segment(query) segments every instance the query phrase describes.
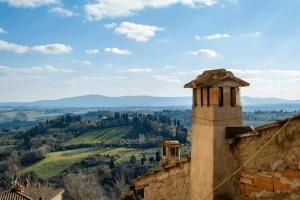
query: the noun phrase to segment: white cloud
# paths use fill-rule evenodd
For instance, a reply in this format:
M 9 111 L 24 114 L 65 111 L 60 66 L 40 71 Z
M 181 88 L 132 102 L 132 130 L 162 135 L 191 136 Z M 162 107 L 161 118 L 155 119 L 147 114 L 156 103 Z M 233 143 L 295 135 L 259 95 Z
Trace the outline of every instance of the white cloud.
M 67 69 L 55 67 L 51 65 L 41 66 L 43 67 L 38 66 L 32 67 L 24 67 L 20 68 L 15 67 L 11 67 L 0 65 L 0 72 L 6 73 L 9 74 L 21 74 L 28 73 L 26 74 L 43 72 L 52 73 L 72 73 L 75 71 Z
M 93 55 L 99 53 L 99 50 L 97 49 L 89 49 L 85 50 L 85 53 L 88 54 Z
M 115 32 L 122 35 L 126 35 L 127 38 L 135 40 L 140 42 L 144 42 L 147 41 L 154 36 L 157 31 L 159 31 L 163 30 L 162 28 L 154 26 L 145 25 L 132 23 L 130 22 L 122 22 L 119 26 L 115 28 Z
M 10 6 L 17 7 L 30 8 L 34 8 L 42 6 L 51 4 L 55 4 L 59 3 L 59 0 L 0 0 L 0 2 L 4 2 L 9 4 Z
M 103 76 L 81 76 L 81 77 L 69 79 L 70 80 L 65 80 L 62 82 L 69 84 L 79 84 L 88 82 L 103 81 L 119 80 L 123 80 L 127 78 L 123 76 L 109 76 L 111 77 Z
M 59 54 L 70 53 L 72 51 L 72 47 L 63 44 L 57 43 L 53 44 L 51 44 L 35 46 L 31 48 L 34 51 L 43 54 Z
M 132 68 L 125 70 L 122 72 L 135 73 L 133 74 L 147 73 L 151 73 L 152 71 L 152 69 L 150 68 Z
M 153 75 L 153 78 L 159 81 L 167 82 L 180 83 L 181 81 L 175 77 L 174 76 L 160 75 Z
M 217 55 L 216 51 L 208 49 L 201 49 L 197 51 L 186 52 L 189 54 L 203 56 L 205 56 L 209 58 L 213 58 L 218 56 L 218 53 Z
M 294 69 L 295 70 L 289 69 L 271 69 L 273 68 L 266 69 L 260 68 L 254 69 L 236 69 L 238 68 L 229 69 L 238 77 L 242 78 L 250 83 L 250 87 L 243 88 L 243 95 L 249 96 L 264 97 L 273 97 L 293 99 L 298 98 L 299 100 L 299 86 L 298 88 L 295 86 L 300 85 L 300 70 Z
M 113 68 L 115 66 L 112 64 L 104 64 L 103 67 L 108 68 Z
M 8 51 L 13 52 L 18 54 L 22 54 L 27 53 L 31 51 L 34 51 L 38 53 L 45 54 L 57 54 L 68 53 L 72 51 L 72 48 L 69 46 L 62 44 L 57 43 L 53 44 L 42 45 L 30 47 L 17 44 L 11 43 L 1 40 L 0 41 L 0 50 Z
M 169 69 L 174 69 L 175 67 L 176 66 L 169 65 L 165 65 L 164 68 Z
M 72 11 L 67 9 L 65 9 L 61 7 L 55 7 L 51 9 L 50 8 L 49 12 L 52 13 L 56 14 L 60 16 L 67 17 L 71 17 L 75 15 L 76 14 Z
M 112 23 L 108 24 L 104 24 L 104 27 L 108 29 L 112 29 L 116 27 L 118 25 L 115 23 Z
M 242 36 L 250 37 L 255 38 L 263 36 L 263 33 L 261 32 L 250 32 L 246 33 L 242 33 Z
M 203 38 L 201 36 L 197 35 L 194 36 L 195 40 L 201 40 Z
M 93 63 L 90 61 L 86 60 L 82 61 L 78 60 L 74 60 L 74 63 L 82 65 L 90 65 Z
M 278 79 L 278 77 L 283 77 L 283 78 L 292 79 L 300 76 L 300 70 L 282 70 L 276 69 L 260 70 L 242 69 L 228 69 L 230 70 L 234 73 L 238 74 L 240 76 L 246 77 L 245 76 L 254 78 L 257 76 L 266 76 L 266 74 L 271 77 L 277 77 L 276 79 Z
M 169 38 L 162 38 L 164 39 L 159 39 L 158 42 L 163 43 L 167 43 L 173 41 Z
M 0 33 L 7 33 L 4 29 L 0 27 Z
M 181 75 L 188 76 L 192 75 L 190 76 L 195 76 L 201 74 L 202 74 L 202 72 L 206 69 L 202 69 L 198 70 L 194 69 L 194 70 L 179 71 L 175 72 L 176 75 Z
M 112 48 L 105 48 L 105 52 L 112 54 L 123 55 L 130 55 L 133 53 L 128 50 L 122 49 L 121 49 L 114 47 Z
M 59 68 L 49 65 L 42 67 L 32 67 L 28 69 L 30 70 L 40 72 L 58 73 L 60 72 L 63 73 L 71 73 L 75 72 L 72 70 L 61 68 Z
M 137 12 L 141 11 L 146 8 L 152 8 L 154 9 L 159 8 L 163 8 L 177 4 L 185 5 L 190 7 L 203 6 L 212 6 L 217 3 L 217 0 L 103 0 L 99 0 L 94 3 L 89 3 L 85 5 L 85 11 L 87 15 L 87 20 L 100 20 L 104 18 L 114 18 L 131 15 Z
M 30 49 L 26 46 L 24 46 L 20 45 L 7 42 L 6 41 L 0 40 L 0 50 L 10 51 L 16 53 L 20 54 L 27 53 L 29 50 Z
M 198 40 L 203 40 L 201 39 L 206 40 L 216 40 L 221 39 L 228 38 L 232 37 L 228 34 L 222 33 L 223 34 L 219 33 L 218 33 L 216 34 L 215 34 L 204 36 L 195 35 L 195 39 Z

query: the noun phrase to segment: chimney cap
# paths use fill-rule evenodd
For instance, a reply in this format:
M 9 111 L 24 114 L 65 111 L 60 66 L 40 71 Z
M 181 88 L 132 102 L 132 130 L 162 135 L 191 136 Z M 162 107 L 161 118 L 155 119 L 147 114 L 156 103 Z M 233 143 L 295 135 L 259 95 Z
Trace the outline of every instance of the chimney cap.
M 234 74 L 230 71 L 225 70 L 227 69 L 215 69 L 211 70 L 206 70 L 200 75 L 198 75 L 196 79 L 184 85 L 186 86 L 183 87 L 188 88 L 205 87 L 209 87 L 222 81 L 229 80 L 236 83 L 239 87 L 245 86 L 249 86 L 249 83 L 245 81 L 234 76 Z
M 164 140 L 163 146 L 181 146 L 180 142 L 176 140 L 166 140 L 165 142 Z

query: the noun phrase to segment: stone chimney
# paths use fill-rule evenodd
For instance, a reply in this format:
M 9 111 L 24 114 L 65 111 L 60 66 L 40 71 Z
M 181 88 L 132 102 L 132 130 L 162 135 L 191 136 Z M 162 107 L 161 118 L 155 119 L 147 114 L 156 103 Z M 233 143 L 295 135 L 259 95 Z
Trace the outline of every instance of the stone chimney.
M 164 165 L 175 162 L 181 158 L 181 144 L 176 140 L 167 140 L 169 141 L 164 141 L 162 148 L 163 148 L 162 160 L 162 164 Z
M 226 127 L 238 127 L 242 126 L 242 110 L 240 100 L 240 87 L 249 85 L 248 83 L 234 76 L 233 73 L 224 69 L 210 70 L 205 71 L 195 79 L 185 85 L 185 88 L 193 88 L 192 123 L 192 141 L 191 164 L 191 200 L 201 200 L 206 198 L 206 200 L 225 199 L 229 199 L 234 197 L 234 187 L 233 180 L 230 180 L 214 191 L 212 190 L 234 171 L 233 160 L 233 156 L 229 147 L 229 141 L 227 141 L 225 136 L 226 132 Z

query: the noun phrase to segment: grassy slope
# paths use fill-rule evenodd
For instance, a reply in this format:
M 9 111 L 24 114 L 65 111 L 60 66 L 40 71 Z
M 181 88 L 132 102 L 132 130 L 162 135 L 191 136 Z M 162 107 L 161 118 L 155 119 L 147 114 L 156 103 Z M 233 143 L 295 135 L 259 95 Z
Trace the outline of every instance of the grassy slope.
M 156 149 L 139 150 L 131 148 L 113 148 L 115 149 L 107 148 L 103 149 L 89 148 L 85 148 L 81 149 L 71 150 L 56 152 L 48 153 L 46 158 L 24 169 L 23 168 L 23 173 L 31 171 L 35 172 L 39 177 L 46 180 L 47 179 L 58 174 L 68 168 L 72 165 L 90 156 L 97 154 L 114 156 L 116 159 L 115 164 L 119 164 L 129 159 L 132 154 L 136 155 L 139 159 L 142 153 L 151 153 L 153 156 L 156 150 Z
M 100 143 L 106 140 L 113 139 L 121 138 L 123 136 L 129 131 L 131 127 L 116 127 L 112 128 L 109 128 L 92 131 L 87 131 L 89 132 L 84 133 L 77 137 L 69 141 L 64 145 L 68 146 L 66 145 L 88 144 L 91 144 Z

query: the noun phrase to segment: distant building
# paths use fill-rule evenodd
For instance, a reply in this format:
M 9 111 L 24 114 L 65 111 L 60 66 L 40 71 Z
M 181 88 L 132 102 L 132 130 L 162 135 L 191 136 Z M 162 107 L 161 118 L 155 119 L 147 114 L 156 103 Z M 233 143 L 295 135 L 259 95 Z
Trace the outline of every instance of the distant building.
M 192 148 L 191 157 L 180 157 L 180 146 L 175 142 L 165 142 L 163 146 L 163 164 L 162 168 L 148 173 L 132 181 L 131 192 L 132 199 L 155 200 L 218 200 L 249 199 L 253 200 L 274 199 L 286 200 L 295 199 L 300 199 L 300 114 L 287 119 L 255 128 L 244 127 L 242 121 L 242 109 L 240 101 L 240 87 L 249 85 L 248 83 L 234 76 L 232 72 L 222 69 L 205 71 L 194 80 L 184 86 L 193 89 L 192 124 Z
M 0 200 L 62 200 L 62 195 L 64 191 L 63 189 L 59 189 L 47 188 L 30 186 L 28 181 L 24 181 L 26 182 L 23 184 L 18 183 L 20 182 L 16 182 L 14 188 L 12 189 L 0 192 Z

